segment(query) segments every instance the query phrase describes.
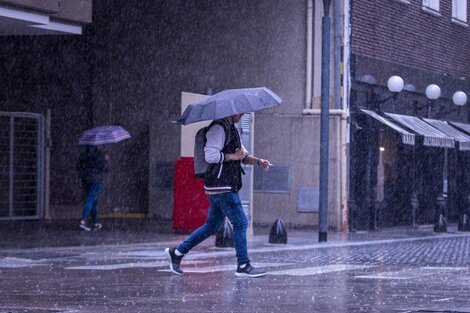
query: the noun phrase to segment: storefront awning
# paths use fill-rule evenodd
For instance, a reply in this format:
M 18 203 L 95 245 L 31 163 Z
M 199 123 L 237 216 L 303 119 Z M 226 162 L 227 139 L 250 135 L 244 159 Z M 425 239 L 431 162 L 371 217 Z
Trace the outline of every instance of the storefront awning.
M 454 148 L 455 144 L 454 139 L 446 135 L 429 124 L 417 117 L 412 116 L 395 114 L 389 113 L 385 113 L 385 115 L 393 119 L 406 127 L 423 136 L 424 140 L 423 144 L 426 146 Z
M 470 150 L 470 136 L 467 135 L 463 133 L 457 129 L 448 124 L 446 121 L 431 119 L 425 119 L 427 118 L 423 119 L 432 126 L 451 138 L 454 138 L 454 140 L 459 142 L 459 150 L 463 151 L 465 150 L 466 151 Z
M 457 122 L 448 122 L 452 125 L 470 134 L 470 124 L 461 123 Z
M 391 128 L 398 132 L 402 135 L 402 141 L 404 144 L 413 145 L 415 144 L 415 135 L 405 130 L 387 119 L 372 111 L 361 109 L 361 111 L 367 114 L 378 121 Z

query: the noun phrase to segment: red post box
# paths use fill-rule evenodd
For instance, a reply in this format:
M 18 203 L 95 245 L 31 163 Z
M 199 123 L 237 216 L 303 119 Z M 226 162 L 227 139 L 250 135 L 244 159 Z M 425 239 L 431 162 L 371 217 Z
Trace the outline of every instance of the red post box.
M 182 157 L 175 162 L 174 181 L 174 197 L 173 220 L 173 227 L 176 232 L 191 232 L 204 224 L 207 217 L 207 212 L 209 204 L 209 200 L 204 191 L 204 180 L 195 177 L 194 168 L 194 161 L 193 157 Z

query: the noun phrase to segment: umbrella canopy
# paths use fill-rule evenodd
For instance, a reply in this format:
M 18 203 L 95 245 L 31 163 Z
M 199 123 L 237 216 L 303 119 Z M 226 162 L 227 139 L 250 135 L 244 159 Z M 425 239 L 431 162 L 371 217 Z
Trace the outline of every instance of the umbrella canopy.
M 83 132 L 80 138 L 78 143 L 81 145 L 99 145 L 103 144 L 116 143 L 126 139 L 131 138 L 129 132 L 123 128 L 119 126 L 109 125 L 111 126 L 101 126 L 90 129 Z
M 219 119 L 238 114 L 252 112 L 262 109 L 272 107 L 281 103 L 282 99 L 269 89 L 265 87 L 257 88 L 235 89 L 226 90 L 209 97 L 206 99 L 189 105 L 178 120 L 173 123 L 185 125 L 202 121 Z

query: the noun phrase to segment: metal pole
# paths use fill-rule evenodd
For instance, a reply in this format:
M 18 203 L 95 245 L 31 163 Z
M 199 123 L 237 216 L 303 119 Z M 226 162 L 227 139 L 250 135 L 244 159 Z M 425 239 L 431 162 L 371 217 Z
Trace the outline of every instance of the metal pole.
M 328 221 L 327 217 L 328 211 L 328 183 L 329 149 L 329 82 L 330 50 L 330 24 L 329 9 L 331 4 L 330 0 L 323 0 L 324 14 L 322 21 L 322 56 L 321 103 L 321 119 L 320 142 L 320 184 L 319 207 L 319 242 L 327 242 Z
M 444 160 L 442 176 L 442 193 L 437 197 L 436 202 L 435 208 L 436 212 L 435 217 L 437 219 L 434 225 L 434 232 L 447 232 L 447 224 L 445 219 L 447 200 L 447 148 L 444 148 Z M 427 118 L 431 118 L 432 105 L 434 104 L 433 100 L 429 99 L 427 101 Z

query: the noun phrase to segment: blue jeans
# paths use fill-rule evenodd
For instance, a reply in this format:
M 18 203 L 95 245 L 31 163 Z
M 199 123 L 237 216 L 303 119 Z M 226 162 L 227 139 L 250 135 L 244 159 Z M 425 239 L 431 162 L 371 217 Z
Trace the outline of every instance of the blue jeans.
M 184 254 L 188 253 L 191 249 L 209 237 L 217 232 L 224 222 L 225 215 L 227 216 L 233 227 L 233 239 L 236 252 L 238 266 L 249 262 L 247 247 L 246 231 L 248 223 L 239 196 L 237 192 L 230 192 L 209 196 L 210 204 L 207 219 L 204 225 L 195 230 L 190 236 L 177 247 L 177 250 Z
M 103 187 L 103 183 L 100 181 L 92 184 L 90 188 L 88 190 L 86 198 L 82 216 L 82 220 L 87 220 L 90 214 L 92 217 L 93 223 L 97 223 L 97 207 L 98 197 Z

